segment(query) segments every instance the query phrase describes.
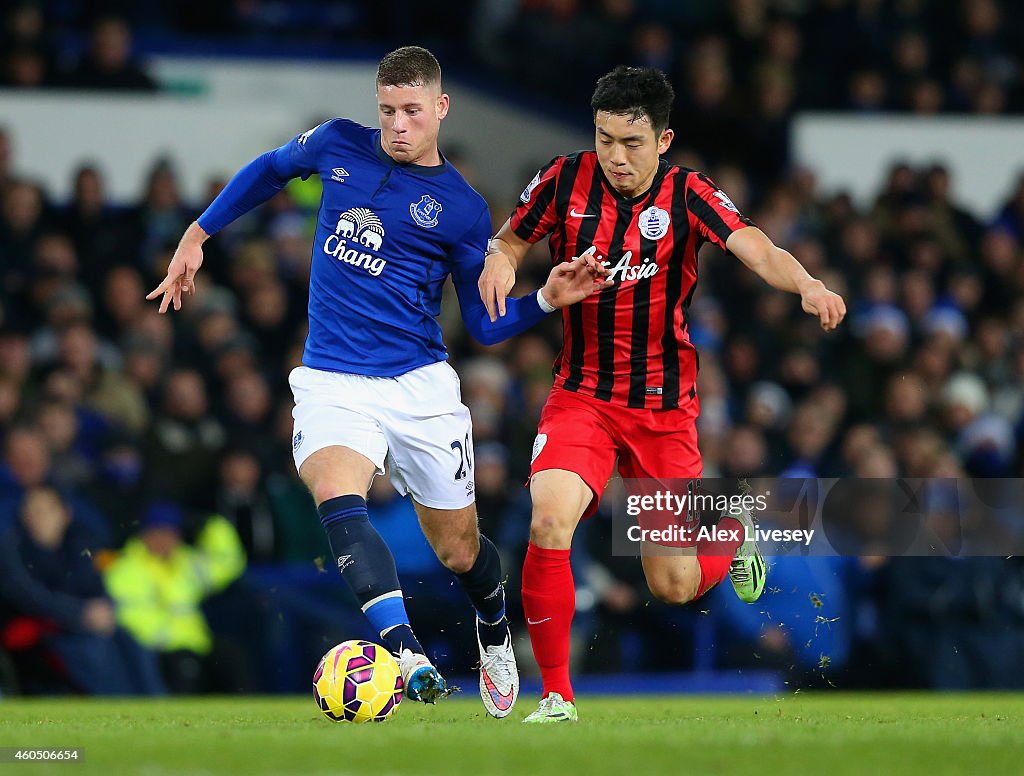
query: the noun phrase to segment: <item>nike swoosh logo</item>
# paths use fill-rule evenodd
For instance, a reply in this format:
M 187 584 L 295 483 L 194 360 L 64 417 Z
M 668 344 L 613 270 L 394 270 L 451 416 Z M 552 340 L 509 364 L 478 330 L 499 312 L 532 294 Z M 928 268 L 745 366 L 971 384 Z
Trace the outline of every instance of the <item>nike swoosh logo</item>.
M 570 216 L 577 218 L 591 218 L 598 216 L 595 214 L 581 213 L 577 212 L 575 208 L 570 209 Z
M 527 618 L 527 623 L 530 625 L 536 625 L 550 620 L 553 618 L 549 617 L 548 618 L 544 618 L 536 621 L 531 619 Z
M 514 698 L 514 690 L 510 688 L 508 693 L 501 693 L 495 685 L 485 669 L 483 675 L 484 682 L 492 701 L 497 709 L 504 711 L 508 710 L 512 705 Z

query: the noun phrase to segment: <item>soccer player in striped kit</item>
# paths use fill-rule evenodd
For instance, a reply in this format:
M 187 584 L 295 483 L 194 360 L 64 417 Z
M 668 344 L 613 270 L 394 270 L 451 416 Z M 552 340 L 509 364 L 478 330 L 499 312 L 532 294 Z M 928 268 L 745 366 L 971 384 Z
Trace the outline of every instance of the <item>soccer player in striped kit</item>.
M 663 72 L 650 68 L 619 67 L 599 79 L 592 100 L 596 149 L 557 157 L 541 169 L 522 193 L 517 209 L 492 240 L 478 287 L 491 316 L 504 315 L 504 298 L 530 245 L 548 236 L 554 265 L 588 253 L 610 270 L 612 286 L 562 310 L 565 340 L 555 364 L 555 382 L 542 414 L 533 453 L 530 487 L 533 504 L 530 541 L 523 569 L 523 603 L 534 652 L 542 672 L 544 691 L 540 707 L 523 721 L 530 723 L 573 721 L 578 717 L 568 670 L 570 627 L 576 603 L 569 557 L 572 536 L 580 520 L 593 513 L 616 463 L 623 478 L 651 480 L 700 478 L 702 467 L 695 422 L 700 410 L 696 389 L 697 355 L 688 333 L 687 308 L 697 282 L 697 251 L 707 240 L 733 254 L 774 288 L 800 295 L 804 311 L 818 317 L 825 331 L 834 329 L 845 316 L 845 303 L 758 229 L 706 175 L 661 160 L 674 138 L 668 123 L 674 92 Z M 753 603 L 762 594 L 766 567 L 755 542 L 744 538 L 753 521 L 749 511 L 723 516 L 718 526 L 739 536 L 735 541 L 695 542 L 692 548 L 666 552 L 647 544 L 640 554 L 651 593 L 669 604 L 684 604 L 697 599 L 729 575 L 740 599 Z

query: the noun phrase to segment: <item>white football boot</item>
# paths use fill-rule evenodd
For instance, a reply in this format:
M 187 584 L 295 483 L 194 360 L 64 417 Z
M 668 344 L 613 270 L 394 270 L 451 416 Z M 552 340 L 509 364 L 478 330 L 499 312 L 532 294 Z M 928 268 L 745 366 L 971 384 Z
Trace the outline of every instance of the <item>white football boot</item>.
M 494 645 L 484 648 L 479 637 L 480 622 L 477 618 L 477 637 L 480 654 L 480 695 L 485 708 L 490 715 L 496 718 L 506 717 L 511 711 L 519 694 L 520 682 L 516 660 L 511 639 L 511 633 L 507 631 L 504 642 L 500 645 Z

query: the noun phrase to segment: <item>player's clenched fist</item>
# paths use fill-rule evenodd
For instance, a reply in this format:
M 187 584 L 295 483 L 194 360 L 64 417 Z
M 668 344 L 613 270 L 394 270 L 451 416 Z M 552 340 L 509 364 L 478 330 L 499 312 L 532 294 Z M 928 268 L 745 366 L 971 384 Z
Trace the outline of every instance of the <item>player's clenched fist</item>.
M 829 290 L 821 281 L 815 280 L 809 287 L 801 291 L 802 310 L 819 318 L 822 328 L 826 331 L 831 331 L 839 325 L 846 315 L 846 308 L 845 303 L 841 296 Z

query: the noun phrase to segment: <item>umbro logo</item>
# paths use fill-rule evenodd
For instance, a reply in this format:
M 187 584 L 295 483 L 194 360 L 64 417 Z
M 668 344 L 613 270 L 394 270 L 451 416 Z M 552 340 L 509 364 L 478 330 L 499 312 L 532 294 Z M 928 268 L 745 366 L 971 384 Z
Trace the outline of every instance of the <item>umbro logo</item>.
M 331 180 L 343 183 L 345 178 L 349 176 L 349 174 L 344 168 L 338 167 L 340 168 L 333 168 L 331 178 Z

